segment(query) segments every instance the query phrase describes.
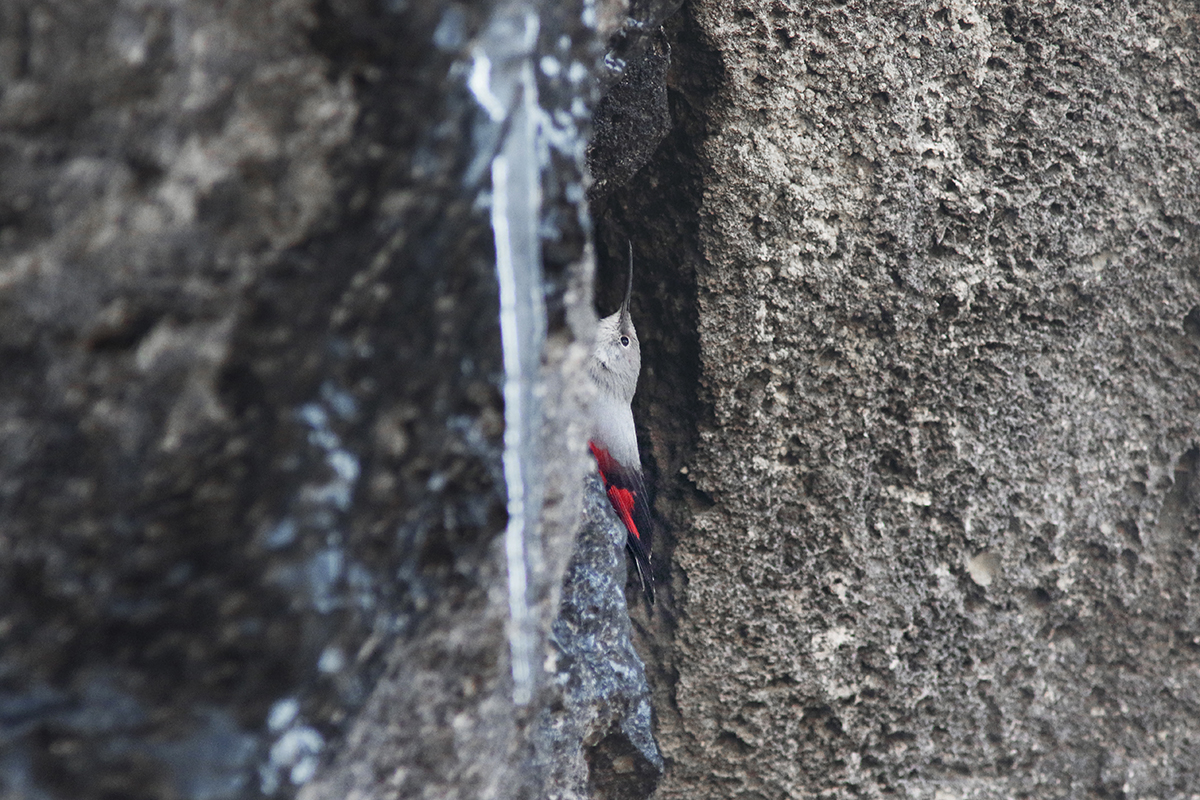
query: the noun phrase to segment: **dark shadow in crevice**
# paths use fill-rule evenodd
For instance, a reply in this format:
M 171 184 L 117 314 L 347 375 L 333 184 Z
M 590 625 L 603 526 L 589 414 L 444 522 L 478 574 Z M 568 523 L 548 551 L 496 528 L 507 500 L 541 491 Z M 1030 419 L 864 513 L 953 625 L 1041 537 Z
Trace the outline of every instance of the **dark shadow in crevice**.
M 654 697 L 654 716 L 673 715 L 677 672 L 672 662 L 675 616 L 674 595 L 687 579 L 672 567 L 677 537 L 685 535 L 696 509 L 712 505 L 711 497 L 697 504 L 698 489 L 687 474 L 696 452 L 700 427 L 713 408 L 702 387 L 697 284 L 697 272 L 707 268 L 699 246 L 704 164 L 699 148 L 707 134 L 706 106 L 721 84 L 723 69 L 715 48 L 706 40 L 686 6 L 663 27 L 672 62 L 664 77 L 672 125 L 650 159 L 627 181 L 591 198 L 591 212 L 596 223 L 597 253 L 596 296 L 598 313 L 610 313 L 621 300 L 630 241 L 635 261 L 632 313 L 641 340 L 642 368 L 634 409 L 643 464 L 650 490 L 655 521 L 654 560 L 657 600 L 651 615 L 635 600 L 636 580 L 627 584 L 637 646 L 645 661 Z M 604 163 L 592 163 L 592 170 L 604 170 Z

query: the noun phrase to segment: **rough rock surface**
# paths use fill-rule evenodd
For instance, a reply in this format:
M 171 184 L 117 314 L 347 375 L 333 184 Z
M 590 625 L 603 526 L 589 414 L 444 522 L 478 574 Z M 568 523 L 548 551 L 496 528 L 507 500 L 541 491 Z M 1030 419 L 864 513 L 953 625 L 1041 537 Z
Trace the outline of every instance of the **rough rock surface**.
M 1200 189 L 1200 22 L 1187 4 L 820 2 L 693 0 L 669 19 L 677 1 L 423 3 L 403 0 L 7 0 L 0 4 L 0 790 L 3 798 L 482 797 L 1035 797 L 1186 797 L 1200 793 L 1200 435 Z M 546 657 L 561 594 L 567 601 L 530 705 L 513 704 L 500 339 L 488 165 L 512 131 L 472 80 L 492 22 L 537 10 L 537 36 L 527 54 L 545 118 L 540 224 L 547 323 L 540 527 L 526 541 L 534 652 Z M 638 259 L 634 303 L 645 363 L 635 410 L 656 500 L 656 612 L 619 603 L 620 529 L 586 525 L 571 582 L 560 592 L 585 494 L 581 368 L 590 329 L 593 259 L 606 302 L 629 237 Z M 616 83 L 600 52 L 611 35 L 616 61 L 648 66 L 599 118 L 591 218 L 585 212 L 584 141 L 597 87 Z M 664 773 L 658 778 L 629 631 L 646 661 Z
M 551 630 L 554 669 L 550 684 L 551 697 L 532 726 L 530 741 L 534 753 L 529 770 L 541 790 L 530 795 L 551 798 L 601 798 L 619 800 L 648 797 L 664 768 L 652 734 L 650 696 L 642 662 L 634 648 L 625 594 L 628 572 L 625 550 L 626 531 L 615 515 L 598 476 L 588 477 L 581 524 L 572 561 L 565 578 L 560 608 Z
M 638 288 L 642 314 L 660 320 L 658 332 L 642 324 L 645 377 L 636 406 L 658 479 L 658 510 L 673 538 L 666 618 L 652 647 L 659 738 L 668 766 L 658 798 L 911 797 L 1178 797 L 1200 792 L 1200 593 L 1196 482 L 1200 380 L 1200 250 L 1198 17 L 1171 2 L 1100 8 L 1076 4 L 694 1 L 670 25 L 673 135 L 605 214 L 629 227 L 653 268 Z
M 588 191 L 593 200 L 616 187 L 624 185 L 653 155 L 672 126 L 667 98 L 666 73 L 670 64 L 669 48 L 662 33 L 654 37 L 653 46 L 625 66 L 621 79 L 600 100 L 593 118 L 594 126 L 589 148 L 589 166 L 594 182 Z

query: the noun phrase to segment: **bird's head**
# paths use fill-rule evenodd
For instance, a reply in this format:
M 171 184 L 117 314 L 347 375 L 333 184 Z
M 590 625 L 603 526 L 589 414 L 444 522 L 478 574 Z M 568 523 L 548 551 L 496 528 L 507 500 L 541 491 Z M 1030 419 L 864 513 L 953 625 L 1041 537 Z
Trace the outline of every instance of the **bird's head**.
M 620 309 L 615 313 L 600 320 L 597 327 L 596 340 L 590 370 L 591 376 L 601 390 L 613 391 L 627 403 L 632 401 L 640 372 L 640 345 L 629 311 L 633 278 L 632 248 L 630 251 L 629 274 L 625 296 Z

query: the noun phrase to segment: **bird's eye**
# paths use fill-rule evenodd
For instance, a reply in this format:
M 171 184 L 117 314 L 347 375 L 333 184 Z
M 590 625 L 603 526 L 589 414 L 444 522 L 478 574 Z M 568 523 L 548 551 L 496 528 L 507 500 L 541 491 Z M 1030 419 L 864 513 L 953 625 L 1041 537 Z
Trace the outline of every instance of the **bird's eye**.
M 629 347 L 630 341 L 628 337 L 624 335 L 620 337 L 620 342 L 623 347 Z

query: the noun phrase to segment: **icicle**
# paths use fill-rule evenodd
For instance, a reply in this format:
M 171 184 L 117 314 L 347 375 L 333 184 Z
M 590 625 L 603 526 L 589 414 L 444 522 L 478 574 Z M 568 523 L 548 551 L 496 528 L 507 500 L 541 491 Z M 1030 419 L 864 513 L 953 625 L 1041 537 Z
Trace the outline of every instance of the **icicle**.
M 546 326 L 542 291 L 539 230 L 541 194 L 537 150 L 538 107 L 533 58 L 539 23 L 536 14 L 517 3 L 501 8 L 489 23 L 476 52 L 468 85 L 494 124 L 507 124 L 507 134 L 492 162 L 492 219 L 500 300 L 500 322 L 505 378 L 504 382 L 505 422 L 503 466 L 508 497 L 505 551 L 508 575 L 509 631 L 514 703 L 524 705 L 531 701 L 534 685 L 534 639 L 528 601 L 529 544 L 536 535 L 542 498 L 538 440 L 540 433 L 539 371 Z

